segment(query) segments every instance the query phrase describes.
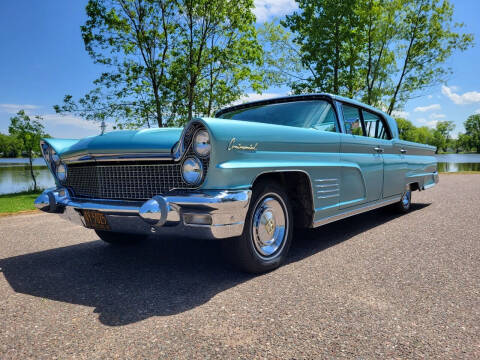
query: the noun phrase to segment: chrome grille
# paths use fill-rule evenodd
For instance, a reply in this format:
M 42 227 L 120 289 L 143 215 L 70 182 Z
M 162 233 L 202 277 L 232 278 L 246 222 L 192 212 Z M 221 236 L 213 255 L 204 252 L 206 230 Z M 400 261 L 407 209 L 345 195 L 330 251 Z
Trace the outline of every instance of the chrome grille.
M 185 183 L 181 175 L 181 164 L 170 164 L 164 165 L 160 164 L 142 165 L 93 165 L 74 166 L 70 166 L 68 170 L 68 176 L 65 185 L 72 191 L 74 196 L 79 197 L 83 197 L 105 199 L 148 199 L 155 195 L 162 194 L 175 189 L 188 189 L 192 187 Z

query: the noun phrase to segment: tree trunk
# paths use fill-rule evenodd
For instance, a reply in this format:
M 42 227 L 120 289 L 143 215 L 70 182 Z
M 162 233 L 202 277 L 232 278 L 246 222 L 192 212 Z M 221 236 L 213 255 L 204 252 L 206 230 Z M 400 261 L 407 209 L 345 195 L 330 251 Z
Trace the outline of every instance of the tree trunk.
M 29 161 L 30 173 L 34 183 L 34 186 L 33 190 L 36 191 L 37 189 L 37 185 L 36 180 L 33 169 L 33 161 L 32 159 L 33 155 L 31 151 L 29 153 Z
M 409 43 L 404 62 L 401 75 L 398 82 L 393 96 L 390 103 L 387 113 L 391 115 L 395 107 L 396 101 L 397 101 L 397 97 L 402 85 L 404 77 L 407 71 L 407 68 L 410 62 L 411 50 L 415 40 L 416 40 L 416 35 L 418 24 L 420 14 L 422 10 L 422 4 L 419 8 L 417 15 L 417 22 L 412 30 Z
M 164 126 L 163 124 L 162 109 L 162 103 L 160 97 L 158 93 L 158 86 L 155 80 L 155 77 L 152 77 L 153 89 L 155 102 L 156 112 L 156 117 L 158 125 L 160 128 Z
M 335 94 L 339 94 L 338 73 L 340 64 L 340 50 L 338 41 L 340 40 L 338 39 L 339 33 L 339 26 L 337 23 L 335 26 L 335 51 L 334 70 L 333 89 L 333 93 Z
M 187 93 L 188 100 L 187 105 L 187 122 L 191 121 L 193 117 L 194 98 L 194 94 L 196 83 L 196 75 L 192 74 L 190 74 L 190 79 L 187 86 L 188 86 Z

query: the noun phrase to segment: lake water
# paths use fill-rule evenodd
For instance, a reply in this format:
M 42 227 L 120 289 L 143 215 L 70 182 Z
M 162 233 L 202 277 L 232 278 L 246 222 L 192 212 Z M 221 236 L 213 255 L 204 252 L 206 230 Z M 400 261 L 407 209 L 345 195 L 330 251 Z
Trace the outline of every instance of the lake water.
M 0 158 L 0 194 L 5 194 L 24 191 L 34 187 L 30 174 L 28 159 L 16 158 L 12 159 L 6 158 Z M 37 182 L 37 186 L 40 188 L 46 188 L 54 186 L 55 184 L 53 177 L 47 168 L 43 158 L 34 159 L 34 173 L 36 174 Z
M 0 194 L 4 194 L 23 191 L 27 190 L 33 187 L 33 182 L 31 179 L 28 164 L 28 159 L 16 158 L 12 159 L 6 158 L 0 158 Z M 480 171 L 480 154 L 441 154 L 443 155 L 435 155 L 439 163 L 438 167 L 440 172 L 476 171 Z M 40 188 L 46 188 L 54 186 L 54 179 L 47 168 L 43 158 L 34 159 L 34 170 L 37 177 L 37 183 Z

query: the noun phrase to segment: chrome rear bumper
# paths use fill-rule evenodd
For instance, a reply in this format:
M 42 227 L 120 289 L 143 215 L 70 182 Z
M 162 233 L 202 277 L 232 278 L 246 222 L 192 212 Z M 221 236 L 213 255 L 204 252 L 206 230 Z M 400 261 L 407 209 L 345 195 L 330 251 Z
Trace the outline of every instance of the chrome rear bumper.
M 226 191 L 222 190 L 177 194 L 165 196 L 157 195 L 145 202 L 139 201 L 133 201 L 72 198 L 66 188 L 52 188 L 44 191 L 35 201 L 35 206 L 42 211 L 58 213 L 63 217 L 77 224 L 85 226 L 85 220 L 83 216 L 83 210 L 95 210 L 104 214 L 110 227 L 111 231 L 117 232 L 166 235 L 171 234 L 180 234 L 197 237 L 218 239 L 232 237 L 241 235 L 248 208 L 251 195 L 251 190 Z
M 439 180 L 439 177 L 438 172 L 434 172 L 425 176 L 424 177 L 423 186 L 423 190 L 425 190 L 431 188 L 437 184 L 438 184 Z

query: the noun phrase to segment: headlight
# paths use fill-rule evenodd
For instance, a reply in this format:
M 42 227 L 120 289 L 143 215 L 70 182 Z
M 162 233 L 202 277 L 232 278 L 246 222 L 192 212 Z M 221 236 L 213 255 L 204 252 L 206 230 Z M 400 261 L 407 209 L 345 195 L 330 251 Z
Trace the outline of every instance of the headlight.
M 210 155 L 211 147 L 209 133 L 205 130 L 201 130 L 196 133 L 194 140 L 194 150 L 196 154 L 202 157 Z
M 189 184 L 194 185 L 198 184 L 201 180 L 203 175 L 203 166 L 201 162 L 198 158 L 194 157 L 188 157 L 183 163 L 182 170 L 182 174 L 185 181 Z
M 58 166 L 56 166 L 56 173 L 58 180 L 62 182 L 66 179 L 67 175 L 67 169 L 66 165 L 60 162 Z
M 61 162 L 59 157 L 53 150 L 53 149 L 51 150 L 53 154 L 51 156 L 51 160 L 53 164 L 57 167 L 59 166 Z
M 67 175 L 67 168 L 65 164 L 63 164 L 60 158 L 56 153 L 54 149 L 46 143 L 42 141 L 41 144 L 41 149 L 45 160 L 52 173 L 56 176 L 58 180 L 62 182 L 66 179 Z

